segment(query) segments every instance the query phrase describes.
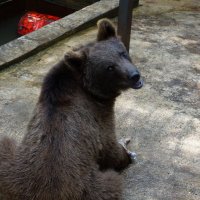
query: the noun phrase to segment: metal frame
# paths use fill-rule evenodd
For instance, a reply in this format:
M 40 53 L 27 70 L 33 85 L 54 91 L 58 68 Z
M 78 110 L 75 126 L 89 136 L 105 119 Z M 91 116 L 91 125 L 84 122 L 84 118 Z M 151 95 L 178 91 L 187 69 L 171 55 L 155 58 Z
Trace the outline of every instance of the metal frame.
M 120 0 L 119 7 L 118 24 L 118 35 L 122 36 L 121 37 L 121 39 L 125 46 L 127 50 L 128 51 L 129 51 L 130 41 L 131 28 L 132 20 L 132 12 L 133 8 L 135 5 L 136 3 L 138 6 L 139 1 L 137 0 Z

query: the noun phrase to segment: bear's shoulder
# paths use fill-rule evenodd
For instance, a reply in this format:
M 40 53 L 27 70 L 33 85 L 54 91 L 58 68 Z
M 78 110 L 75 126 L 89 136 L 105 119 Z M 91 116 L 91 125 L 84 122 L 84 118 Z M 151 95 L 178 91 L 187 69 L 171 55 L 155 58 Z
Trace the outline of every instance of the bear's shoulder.
M 65 101 L 70 99 L 70 98 L 73 94 L 74 90 L 76 90 L 77 86 L 75 75 L 73 71 L 65 64 L 64 60 L 62 60 L 56 64 L 48 73 L 45 77 L 43 82 L 39 100 L 39 102 L 51 104 L 60 104 Z

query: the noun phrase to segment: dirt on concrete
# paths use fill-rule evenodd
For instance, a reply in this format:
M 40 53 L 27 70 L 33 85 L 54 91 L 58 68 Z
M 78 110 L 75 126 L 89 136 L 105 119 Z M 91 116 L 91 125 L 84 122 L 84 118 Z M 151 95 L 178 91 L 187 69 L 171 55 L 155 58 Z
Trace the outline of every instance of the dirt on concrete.
M 199 47 L 200 39 L 199 35 L 200 31 L 200 2 L 196 0 L 187 0 L 180 1 L 144 0 L 139 4 L 144 4 L 133 12 L 133 17 L 130 54 L 134 62 L 140 70 L 145 80 L 145 86 L 140 90 L 130 90 L 126 92 L 119 97 L 116 103 L 116 129 L 118 138 L 127 137 L 132 138 L 129 148 L 137 152 L 137 163 L 129 167 L 124 173 L 125 179 L 124 200 L 200 200 L 200 51 Z M 9 68 L 0 73 L 0 136 L 7 135 L 15 137 L 19 142 L 24 134 L 33 109 L 38 97 L 42 80 L 45 74 L 57 61 L 61 59 L 64 53 L 75 46 L 95 39 L 96 35 L 96 27 L 92 27 L 69 38 L 67 38 L 29 58 L 20 63 Z

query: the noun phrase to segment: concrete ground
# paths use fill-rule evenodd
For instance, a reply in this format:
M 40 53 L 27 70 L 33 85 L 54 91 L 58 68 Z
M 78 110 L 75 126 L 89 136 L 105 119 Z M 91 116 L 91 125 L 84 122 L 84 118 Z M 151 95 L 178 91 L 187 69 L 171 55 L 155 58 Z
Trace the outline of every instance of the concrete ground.
M 130 53 L 135 64 L 137 64 L 145 80 L 145 86 L 140 91 L 130 90 L 119 97 L 116 103 L 116 125 L 118 137 L 132 137 L 130 149 L 136 151 L 138 155 L 136 164 L 129 167 L 124 173 L 125 179 L 124 200 L 200 200 L 200 35 L 200 2 L 197 0 L 143 0 L 140 7 L 134 13 L 134 18 L 132 26 L 131 45 Z M 0 73 L 0 130 L 1 136 L 5 135 L 14 136 L 19 142 L 24 134 L 33 109 L 38 97 L 42 80 L 45 74 L 51 67 L 55 63 L 63 56 L 63 54 L 74 46 L 93 40 L 96 35 L 96 26 L 70 37 L 59 42 L 47 49 Z

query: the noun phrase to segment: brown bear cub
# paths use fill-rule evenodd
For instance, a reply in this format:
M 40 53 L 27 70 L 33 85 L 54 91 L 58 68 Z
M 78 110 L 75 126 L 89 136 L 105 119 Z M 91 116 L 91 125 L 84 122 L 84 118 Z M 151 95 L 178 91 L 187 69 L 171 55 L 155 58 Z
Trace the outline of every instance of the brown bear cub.
M 121 200 L 122 185 L 121 176 L 118 172 L 128 166 L 131 162 L 132 153 L 127 150 L 125 146 L 118 143 L 115 136 L 114 113 L 114 105 L 115 99 L 120 93 L 120 92 L 129 88 L 139 89 L 142 85 L 139 72 L 133 64 L 124 46 L 116 34 L 115 28 L 108 19 L 98 21 L 98 33 L 96 41 L 66 54 L 63 59 L 58 64 L 54 66 L 46 76 L 43 83 L 40 96 L 32 118 L 28 126 L 27 133 L 19 146 L 12 139 L 6 138 L 2 139 L 0 143 L 0 193 L 8 200 Z

